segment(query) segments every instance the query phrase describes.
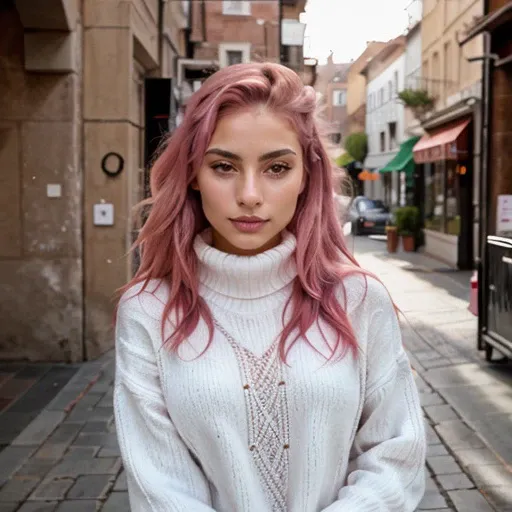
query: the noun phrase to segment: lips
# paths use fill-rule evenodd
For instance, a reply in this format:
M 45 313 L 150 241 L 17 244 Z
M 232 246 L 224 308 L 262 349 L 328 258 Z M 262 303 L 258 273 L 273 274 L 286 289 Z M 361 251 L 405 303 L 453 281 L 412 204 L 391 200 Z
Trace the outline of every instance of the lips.
M 230 219 L 236 229 L 241 232 L 246 233 L 255 233 L 261 229 L 269 221 L 256 216 L 241 216 L 241 217 Z
M 267 221 L 257 216 L 241 216 L 236 218 L 230 219 L 235 222 L 258 223 L 265 222 Z

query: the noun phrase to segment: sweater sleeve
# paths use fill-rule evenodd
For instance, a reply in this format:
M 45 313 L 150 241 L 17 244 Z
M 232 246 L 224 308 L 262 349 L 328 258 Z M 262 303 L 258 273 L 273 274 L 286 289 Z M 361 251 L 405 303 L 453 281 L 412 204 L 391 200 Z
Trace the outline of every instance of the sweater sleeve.
M 424 494 L 426 444 L 423 419 L 417 390 L 407 356 L 402 345 L 399 323 L 391 301 L 382 286 L 376 296 L 367 298 L 379 305 L 372 315 L 368 332 L 368 345 L 367 356 L 367 383 L 362 415 L 352 448 L 347 478 L 338 495 L 338 500 L 323 511 L 328 512 L 414 512 Z
M 116 328 L 116 372 L 114 392 L 114 412 L 121 455 L 127 478 L 130 503 L 132 512 L 212 512 L 209 488 L 205 476 L 195 462 L 172 422 L 161 389 L 153 345 L 146 325 L 149 321 L 141 310 L 138 296 L 121 302 L 118 312 Z

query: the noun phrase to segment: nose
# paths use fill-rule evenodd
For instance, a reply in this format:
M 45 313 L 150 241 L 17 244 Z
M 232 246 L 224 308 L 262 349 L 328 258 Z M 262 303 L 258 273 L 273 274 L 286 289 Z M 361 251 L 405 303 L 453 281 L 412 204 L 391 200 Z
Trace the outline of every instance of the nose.
M 261 205 L 263 200 L 261 186 L 258 177 L 256 173 L 244 173 L 240 178 L 237 189 L 237 201 L 240 206 L 245 206 L 251 208 Z

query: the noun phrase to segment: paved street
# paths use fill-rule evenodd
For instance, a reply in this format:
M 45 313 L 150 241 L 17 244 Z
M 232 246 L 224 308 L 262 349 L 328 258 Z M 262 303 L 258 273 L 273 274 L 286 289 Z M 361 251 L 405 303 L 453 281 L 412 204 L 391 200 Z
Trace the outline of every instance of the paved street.
M 427 492 L 419 510 L 471 512 L 512 512 L 512 365 L 500 363 L 488 364 L 476 350 L 476 319 L 468 312 L 469 274 L 452 272 L 441 264 L 419 254 L 388 255 L 383 242 L 357 237 L 353 242 L 361 264 L 382 278 L 403 314 L 404 341 L 416 374 L 427 425 L 429 446 Z M 129 510 L 125 482 L 121 466 L 112 416 L 112 384 L 114 372 L 112 353 L 99 360 L 71 369 L 66 376 L 56 373 L 44 382 L 55 381 L 57 390 L 50 402 L 48 392 L 37 417 L 34 408 L 38 386 L 36 381 L 14 396 L 0 415 L 0 437 L 5 440 L 0 452 L 0 512 L 87 512 L 91 511 L 118 512 Z M 10 364 L 0 367 L 0 399 L 5 386 L 13 383 L 20 370 Z M 23 430 L 14 426 L 16 408 L 20 414 L 33 414 L 24 418 Z M 36 372 L 39 365 L 26 365 L 26 372 Z

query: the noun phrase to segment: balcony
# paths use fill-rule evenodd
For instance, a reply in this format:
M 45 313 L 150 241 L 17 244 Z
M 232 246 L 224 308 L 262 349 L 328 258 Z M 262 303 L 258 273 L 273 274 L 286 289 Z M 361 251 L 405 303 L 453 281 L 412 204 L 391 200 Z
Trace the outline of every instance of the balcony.
M 447 97 L 458 89 L 458 82 L 439 78 L 412 76 L 406 78 L 404 89 L 400 92 L 401 100 L 405 107 L 409 109 L 417 120 L 422 121 L 431 113 L 442 108 Z

